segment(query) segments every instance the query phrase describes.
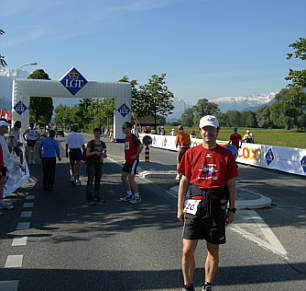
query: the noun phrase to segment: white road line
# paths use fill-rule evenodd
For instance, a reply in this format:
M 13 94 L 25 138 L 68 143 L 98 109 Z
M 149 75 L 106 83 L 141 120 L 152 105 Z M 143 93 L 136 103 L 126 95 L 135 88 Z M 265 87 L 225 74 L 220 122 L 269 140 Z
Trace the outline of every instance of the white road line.
M 19 281 L 17 280 L 13 281 L 0 281 L 0 291 L 17 291 L 18 289 L 18 285 Z
M 30 227 L 30 222 L 19 222 L 17 225 L 16 230 L 22 230 L 29 229 Z
M 243 228 L 243 223 L 231 225 L 231 230 L 235 231 L 247 239 L 252 241 L 264 248 L 271 251 L 276 254 L 288 260 L 287 252 L 284 248 L 281 243 L 269 227 L 262 218 L 255 210 L 250 210 L 246 212 L 249 217 L 249 221 L 262 232 L 263 236 L 265 237 L 266 241 L 261 239 L 253 234 L 244 229 Z
M 25 208 L 33 208 L 34 204 L 33 202 L 25 202 L 23 206 Z
M 28 237 L 26 236 L 22 237 L 21 237 L 13 239 L 12 246 L 23 246 L 27 245 L 27 241 Z
M 21 218 L 27 218 L 32 217 L 32 211 L 22 211 L 20 217 Z
M 18 268 L 22 267 L 23 257 L 23 255 L 8 255 L 5 265 L 5 268 Z
M 35 196 L 33 195 L 29 195 L 24 198 L 27 200 L 34 200 L 35 198 Z

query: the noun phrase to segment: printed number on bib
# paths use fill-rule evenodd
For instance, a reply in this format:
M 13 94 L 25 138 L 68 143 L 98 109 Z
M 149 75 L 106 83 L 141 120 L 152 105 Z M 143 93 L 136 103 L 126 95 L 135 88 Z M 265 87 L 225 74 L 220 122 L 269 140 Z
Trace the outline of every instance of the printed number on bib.
M 185 204 L 184 212 L 189 214 L 196 215 L 196 214 L 198 207 L 198 206 L 201 201 L 201 200 L 188 199 Z

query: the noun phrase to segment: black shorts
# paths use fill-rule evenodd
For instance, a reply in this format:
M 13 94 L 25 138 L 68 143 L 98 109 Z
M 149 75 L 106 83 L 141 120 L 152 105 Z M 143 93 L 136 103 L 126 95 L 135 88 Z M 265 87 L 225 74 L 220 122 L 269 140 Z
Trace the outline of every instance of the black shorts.
M 204 239 L 208 242 L 216 244 L 223 244 L 226 242 L 225 231 L 225 227 L 226 211 L 222 210 L 218 207 L 212 207 L 211 212 L 211 216 L 207 218 L 203 216 L 203 207 L 201 207 L 204 201 L 201 201 L 196 215 L 185 213 L 185 219 L 183 231 L 183 238 L 191 240 L 199 240 Z
M 179 163 L 183 157 L 185 153 L 189 148 L 182 148 L 181 147 L 180 152 L 177 158 L 178 160 Z
M 35 140 L 27 140 L 27 145 L 30 147 L 34 147 L 36 142 Z
M 81 149 L 77 149 L 79 148 L 75 149 L 70 149 L 69 154 L 70 161 L 81 161 L 83 158 Z
M 122 172 L 123 171 L 129 173 L 133 175 L 137 174 L 136 173 L 137 167 L 139 162 L 138 160 L 135 160 L 131 163 L 125 163 L 123 166 Z

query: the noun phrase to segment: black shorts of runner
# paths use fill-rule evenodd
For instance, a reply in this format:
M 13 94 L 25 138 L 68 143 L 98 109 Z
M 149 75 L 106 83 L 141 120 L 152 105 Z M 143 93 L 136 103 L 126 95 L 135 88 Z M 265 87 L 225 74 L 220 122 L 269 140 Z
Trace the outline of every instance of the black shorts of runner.
M 122 172 L 123 171 L 129 173 L 133 175 L 137 174 L 136 173 L 137 167 L 139 162 L 138 160 L 135 160 L 131 163 L 125 163 L 123 166 Z
M 212 208 L 211 212 L 211 216 L 208 218 L 203 218 L 203 212 L 200 206 L 200 211 L 198 211 L 196 215 L 185 213 L 185 219 L 183 231 L 183 238 L 191 240 L 200 240 L 204 239 L 208 242 L 216 244 L 223 244 L 226 242 L 225 231 L 225 226 L 226 212 L 227 211 L 215 208 L 216 209 Z M 202 203 L 202 200 L 199 205 L 199 207 Z
M 81 149 L 77 148 L 78 149 L 70 149 L 69 154 L 69 158 L 71 162 L 77 161 L 81 161 L 82 159 L 83 158 Z
M 34 147 L 36 142 L 35 140 L 27 140 L 27 145 L 30 147 Z
M 178 156 L 178 162 L 180 162 L 183 157 L 185 153 L 189 148 L 185 147 L 187 148 L 182 148 L 181 147 L 180 152 Z

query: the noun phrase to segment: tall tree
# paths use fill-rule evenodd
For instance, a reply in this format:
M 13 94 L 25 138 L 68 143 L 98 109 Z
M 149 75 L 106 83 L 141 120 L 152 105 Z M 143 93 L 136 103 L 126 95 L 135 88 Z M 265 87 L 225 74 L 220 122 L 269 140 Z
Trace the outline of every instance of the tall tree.
M 158 120 L 158 116 L 165 117 L 171 113 L 174 108 L 173 103 L 174 95 L 168 88 L 166 84 L 166 74 L 163 73 L 159 76 L 154 74 L 149 79 L 147 84 L 139 86 L 138 92 L 139 96 L 137 100 L 133 105 L 136 113 L 138 117 L 149 115 L 153 116 L 154 120 L 154 128 L 156 129 L 157 122 Z
M 82 117 L 82 128 L 87 127 L 90 123 L 91 119 L 88 115 L 88 109 L 91 103 L 92 103 L 92 99 L 90 98 L 83 98 L 85 99 L 81 99 L 79 105 L 80 109 L 80 113 Z
M 257 127 L 256 116 L 255 112 L 251 111 L 252 110 L 249 110 L 241 112 L 240 122 L 240 126 L 248 127 L 252 128 Z
M 51 120 L 53 109 L 53 101 L 51 97 L 30 97 L 30 103 L 29 108 L 30 120 L 34 122 L 35 123 L 39 123 L 48 124 Z M 39 69 L 31 73 L 28 77 L 28 79 L 41 79 L 50 80 L 49 75 L 43 71 L 45 70 Z
M 182 124 L 185 126 L 193 127 L 191 126 L 193 126 L 194 114 L 194 109 L 192 108 L 187 108 L 181 116 Z
M 0 68 L 3 67 L 7 66 L 7 64 L 5 60 L 5 57 L 0 54 Z M 0 35 L 2 35 L 6 32 L 4 30 L 0 29 Z
M 209 102 L 208 99 L 204 98 L 198 100 L 197 104 L 192 107 L 194 114 L 193 122 L 194 126 L 198 126 L 201 118 L 202 117 L 206 115 L 215 115 L 219 112 L 220 112 L 218 105 L 212 102 Z
M 226 113 L 228 117 L 230 126 L 233 127 L 239 127 L 241 124 L 240 120 L 241 118 L 241 113 L 239 111 L 235 110 L 230 110 L 226 112 Z
M 270 117 L 271 113 L 270 106 L 266 105 L 263 105 L 257 109 L 255 115 L 256 113 L 256 119 L 257 123 L 260 128 L 268 128 L 272 126 L 271 118 Z
M 289 73 L 287 77 L 284 79 L 291 81 L 291 84 L 287 85 L 290 87 L 294 87 L 305 88 L 306 86 L 306 69 L 301 70 L 297 70 L 289 69 Z M 287 55 L 287 59 L 291 59 L 292 57 L 300 59 L 303 61 L 306 59 L 306 38 L 304 38 L 300 37 L 297 41 L 289 45 L 294 51 L 294 53 L 288 53 Z

